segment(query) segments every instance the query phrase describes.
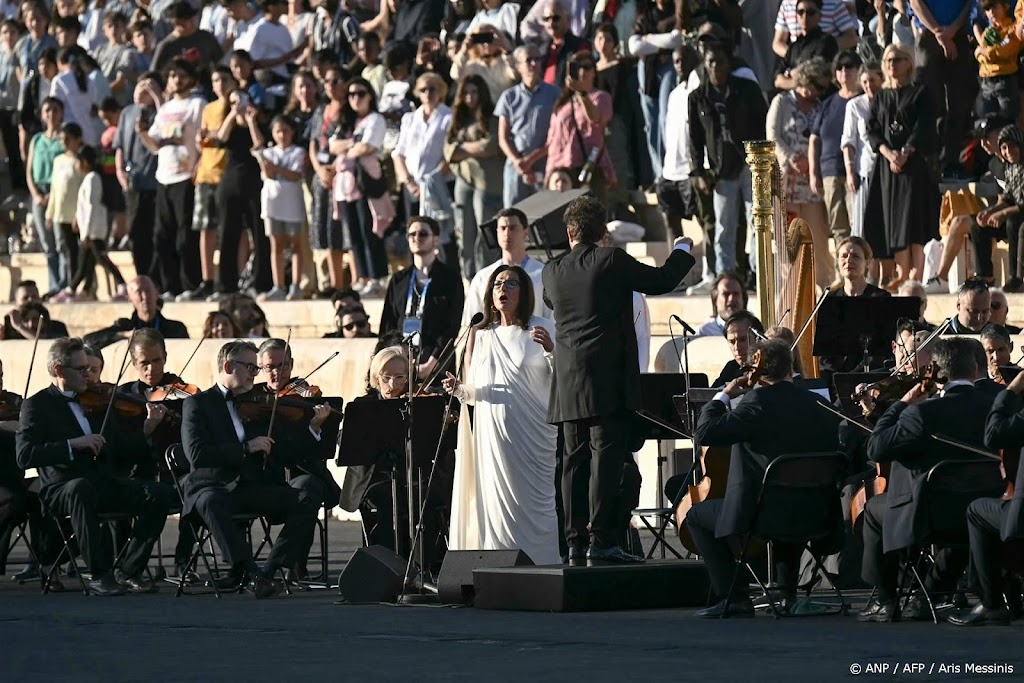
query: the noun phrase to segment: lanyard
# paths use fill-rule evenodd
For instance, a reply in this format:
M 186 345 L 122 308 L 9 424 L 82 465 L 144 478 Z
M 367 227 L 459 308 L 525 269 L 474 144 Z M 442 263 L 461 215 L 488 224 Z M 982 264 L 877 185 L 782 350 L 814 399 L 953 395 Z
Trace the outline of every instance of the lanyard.
M 431 279 L 427 278 L 424 283 L 423 289 L 417 303 L 414 307 L 415 287 L 417 279 L 416 272 L 412 271 L 407 296 L 407 303 L 405 311 L 406 318 L 422 318 L 423 311 Z

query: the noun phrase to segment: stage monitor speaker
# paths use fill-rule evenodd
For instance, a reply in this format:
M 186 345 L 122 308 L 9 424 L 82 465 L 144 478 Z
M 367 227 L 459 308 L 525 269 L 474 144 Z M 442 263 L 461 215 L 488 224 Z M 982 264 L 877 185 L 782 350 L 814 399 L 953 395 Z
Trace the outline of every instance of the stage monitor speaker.
M 544 249 L 548 259 L 552 258 L 554 251 L 567 250 L 569 246 L 565 225 L 562 217 L 566 207 L 572 200 L 590 193 L 587 188 L 562 191 L 538 191 L 511 207 L 521 210 L 527 217 L 528 224 L 527 249 Z M 494 250 L 498 247 L 496 234 L 497 218 L 492 217 L 479 226 L 486 244 Z
M 396 602 L 402 590 L 402 584 L 407 562 L 387 547 L 375 545 L 357 549 L 350 559 L 339 577 L 339 591 L 344 600 L 351 603 L 367 603 Z
M 473 570 L 485 568 L 503 568 L 535 565 L 530 557 L 521 550 L 467 550 L 453 551 L 449 550 L 446 554 L 438 578 L 438 594 L 443 604 L 473 604 L 475 594 L 473 578 Z

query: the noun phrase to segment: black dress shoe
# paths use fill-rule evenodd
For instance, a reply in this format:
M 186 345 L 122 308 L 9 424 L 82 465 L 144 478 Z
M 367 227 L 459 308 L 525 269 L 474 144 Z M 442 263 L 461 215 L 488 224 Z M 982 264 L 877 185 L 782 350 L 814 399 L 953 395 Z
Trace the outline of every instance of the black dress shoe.
M 959 626 L 978 626 L 988 624 L 1008 625 L 1010 621 L 1010 611 L 1004 606 L 989 608 L 980 603 L 970 610 L 959 610 L 946 617 L 949 623 Z
M 171 580 L 172 583 L 181 583 L 185 585 L 200 585 L 203 581 L 200 576 L 194 571 L 190 569 L 186 569 L 185 566 L 176 566 L 174 572 L 173 578 Z M 240 583 L 240 579 L 235 579 L 235 588 Z
M 235 574 L 229 574 L 229 575 L 216 578 L 214 581 L 216 588 L 223 591 L 237 591 L 245 588 L 246 584 L 246 577 Z
M 250 578 L 247 588 L 254 594 L 257 599 L 261 599 L 273 596 L 277 592 L 274 583 L 259 573 L 254 573 Z
M 882 603 L 873 598 L 866 608 L 857 614 L 858 621 L 884 623 L 891 621 L 895 610 L 895 606 L 893 602 Z
M 126 587 L 117 582 L 111 574 L 104 574 L 103 576 L 87 581 L 86 585 L 90 594 L 98 596 L 116 596 L 123 595 L 126 591 Z
M 916 595 L 910 598 L 907 604 L 900 612 L 900 621 L 931 621 L 932 617 L 931 610 L 929 609 L 927 601 Z
M 1011 619 L 1020 619 L 1024 614 L 1024 598 L 1022 595 L 1021 582 L 1015 579 L 1007 580 L 1004 594 L 1005 602 L 1010 613 Z
M 615 546 L 604 548 L 600 548 L 592 544 L 586 554 L 587 565 L 591 566 L 604 563 L 611 564 L 639 564 L 645 562 L 644 558 L 628 554 L 621 547 Z
M 581 543 L 569 544 L 569 550 L 565 560 L 566 563 L 571 566 L 576 566 L 582 564 L 586 561 L 587 557 L 588 545 Z
M 38 565 L 34 562 L 27 565 L 18 572 L 11 576 L 11 580 L 18 582 L 20 584 L 30 581 L 40 579 L 40 573 Z
M 724 615 L 727 617 L 739 617 L 741 618 L 754 617 L 755 611 L 752 601 L 747 598 L 739 598 L 731 601 L 726 612 L 726 601 L 723 600 L 709 607 L 697 611 L 696 616 L 702 618 L 720 618 Z
M 124 575 L 119 577 L 119 581 L 125 588 L 128 592 L 138 594 L 155 593 L 158 589 L 155 583 L 151 581 L 147 577 L 140 573 L 140 574 L 133 576 Z

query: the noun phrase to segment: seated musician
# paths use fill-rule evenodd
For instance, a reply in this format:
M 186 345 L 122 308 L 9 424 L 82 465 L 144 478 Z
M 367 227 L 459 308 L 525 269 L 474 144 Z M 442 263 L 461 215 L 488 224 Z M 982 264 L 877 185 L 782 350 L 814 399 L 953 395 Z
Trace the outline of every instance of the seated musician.
M 272 338 L 262 342 L 258 354 L 260 368 L 267 376 L 267 382 L 257 384 L 252 388 L 255 394 L 274 396 L 274 392 L 291 390 L 311 401 L 310 420 L 305 424 L 293 425 L 278 418 L 274 430 L 276 445 L 270 471 L 275 482 L 285 482 L 285 468 L 289 470 L 288 485 L 302 492 L 329 510 L 338 504 L 341 491 L 325 463 L 326 450 L 333 452 L 332 443 L 326 449 L 320 442 L 320 430 L 330 413 L 328 404 L 313 405 L 320 394 L 319 387 L 312 387 L 303 380 L 292 380 L 293 360 L 285 340 Z M 313 539 L 313 528 L 301 558 L 292 569 L 297 580 L 307 580 L 306 564 Z M 263 434 L 269 424 L 258 422 L 252 427 Z
M 993 323 L 989 323 L 980 331 L 980 340 L 985 352 L 987 367 L 987 378 L 995 379 L 1000 378 L 999 367 L 1012 365 L 1011 355 L 1013 350 L 1013 344 L 1008 330 L 1003 326 Z
M 166 499 L 146 483 L 117 477 L 112 474 L 116 461 L 130 461 L 149 456 L 143 433 L 125 434 L 111 421 L 102 435 L 103 413 L 87 416 L 78 401 L 78 393 L 87 390 L 84 373 L 89 366 L 81 340 L 64 338 L 54 341 L 48 353 L 47 368 L 54 383 L 23 402 L 17 439 L 17 461 L 22 469 L 37 468 L 41 482 L 40 499 L 57 514 L 70 516 L 73 530 L 91 574 L 89 590 L 97 595 L 117 595 L 126 592 L 153 592 L 157 587 L 144 574 L 153 546 L 163 529 L 167 513 Z M 98 512 L 125 512 L 135 516 L 134 532 L 121 562 L 124 578 L 119 582 L 111 572 L 114 557 L 97 516 Z
M 734 379 L 703 408 L 696 430 L 697 439 L 702 446 L 732 446 L 727 493 L 723 499 L 700 502 L 687 515 L 686 524 L 708 569 L 714 591 L 722 601 L 697 613 L 699 617 L 718 617 L 722 615 L 736 564 L 727 538 L 744 534 L 750 527 L 764 472 L 774 458 L 788 453 L 837 451 L 839 419 L 817 405 L 819 400 L 814 393 L 796 387 L 792 382 L 793 360 L 788 344 L 780 340 L 770 340 L 757 344 L 763 369 L 759 386 L 751 388 L 747 374 Z M 801 547 L 777 542 L 774 555 L 783 596 L 783 609 L 791 609 L 795 601 Z M 744 580 L 738 583 L 729 605 L 729 616 L 752 616 L 755 612 Z M 731 401 L 745 393 L 744 400 L 730 411 Z
M 208 527 L 231 568 L 231 579 L 247 585 L 257 598 L 269 597 L 276 591 L 270 577 L 280 568 L 293 566 L 305 557 L 320 503 L 306 492 L 268 480 L 265 462 L 275 456 L 274 440 L 243 424 L 235 399 L 252 390 L 254 378 L 259 371 L 257 348 L 249 341 L 231 341 L 221 347 L 217 358 L 219 370 L 217 383 L 207 390 L 186 398 L 183 405 L 182 443 L 192 471 L 184 478 L 184 514 L 196 513 Z M 264 515 L 273 523 L 284 523 L 263 567 L 257 567 L 249 542 L 231 517 L 243 511 Z
M 741 368 L 748 363 L 748 353 L 754 336 L 764 335 L 764 327 L 760 320 L 753 314 L 745 310 L 741 310 L 729 317 L 725 322 L 724 335 L 729 345 L 733 358 L 723 368 L 718 378 L 712 383 L 712 387 L 721 387 L 743 375 Z
M 988 283 L 980 279 L 969 279 L 962 284 L 957 295 L 956 314 L 953 318 L 948 329 L 948 334 L 978 334 L 989 323 L 991 315 L 991 296 Z
M 966 517 L 969 532 L 971 561 L 981 595 L 981 602 L 972 609 L 951 613 L 947 620 L 955 625 L 968 626 L 987 624 L 1008 624 L 1013 616 L 1021 617 L 1021 586 L 1019 580 L 1004 581 L 1004 561 L 1013 556 L 1019 557 L 1024 536 L 1024 469 L 1019 468 L 1019 454 L 1017 472 L 1007 467 L 1007 478 L 1014 483 L 1011 499 L 982 498 L 973 501 L 968 508 Z M 1007 452 L 1018 453 L 1024 441 L 1024 372 L 1016 376 L 1001 394 L 997 396 L 987 418 L 985 433 L 985 446 L 991 449 L 1003 449 Z
M 91 388 L 97 388 L 101 383 L 101 377 L 105 365 L 105 361 L 100 351 L 85 343 L 84 348 L 88 369 L 83 373 L 87 385 Z
M 982 352 L 977 340 L 966 338 L 945 338 L 931 344 L 932 357 L 946 378 L 939 397 L 929 398 L 929 387 L 917 384 L 880 417 L 868 442 L 867 453 L 871 462 L 892 464 L 886 492 L 870 498 L 864 511 L 862 577 L 877 590 L 876 596 L 858 616 L 861 621 L 886 622 L 892 619 L 897 586 L 900 551 L 919 544 L 927 530 L 926 508 L 921 504 L 921 491 L 930 468 L 943 460 L 976 458 L 972 453 L 934 440 L 931 435 L 938 434 L 982 446 L 986 418 L 993 401 L 992 395 L 975 387 L 974 382 L 985 375 L 980 363 Z M 946 548 L 940 551 L 924 582 L 930 593 L 953 590 L 967 563 L 966 551 Z M 919 600 L 913 599 L 901 614 L 906 619 L 930 618 L 929 609 Z

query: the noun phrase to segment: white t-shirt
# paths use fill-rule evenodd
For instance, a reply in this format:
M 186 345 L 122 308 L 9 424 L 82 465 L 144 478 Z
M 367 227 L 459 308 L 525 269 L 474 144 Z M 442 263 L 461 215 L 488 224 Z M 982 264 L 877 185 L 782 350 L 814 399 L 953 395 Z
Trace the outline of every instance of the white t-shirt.
M 201 123 L 202 111 L 206 104 L 205 99 L 195 94 L 183 99 L 171 98 L 158 109 L 152 125 L 148 132 L 158 142 L 180 137 L 182 144 L 163 146 L 159 149 L 156 174 L 156 180 L 163 185 L 170 185 L 191 179 L 193 169 L 198 159 L 198 151 L 196 145 L 196 134 Z
M 294 47 L 292 36 L 287 28 L 279 23 L 271 23 L 262 17 L 256 21 L 248 25 L 243 32 L 234 41 L 232 50 L 245 50 L 249 52 L 255 62 L 277 58 L 289 53 Z M 288 72 L 285 64 L 280 64 L 270 69 L 276 74 L 284 78 L 288 78 Z
M 465 298 L 464 308 L 461 325 L 465 327 L 469 325 L 475 313 L 483 313 L 484 298 L 488 281 L 495 270 L 505 262 L 501 258 L 493 263 L 481 269 L 474 275 Z M 533 285 L 534 299 L 533 315 L 539 317 L 553 320 L 553 312 L 544 305 L 543 296 L 542 271 L 545 265 L 539 260 L 527 257 L 525 263 L 520 264 L 530 277 Z
M 371 112 L 357 122 L 352 139 L 357 142 L 363 142 L 375 148 L 380 152 L 383 148 L 387 125 L 386 120 L 382 115 L 376 112 Z
M 261 194 L 261 217 L 275 220 L 302 223 L 306 217 L 301 181 L 291 181 L 279 176 L 275 179 L 269 179 L 264 176 Z M 306 162 L 306 154 L 302 148 L 295 144 L 287 148 L 273 147 L 264 149 L 260 153 L 263 158 L 269 162 L 291 171 L 302 172 Z
M 99 119 L 93 114 L 93 108 L 97 103 L 96 93 L 93 83 L 87 79 L 87 86 L 84 92 L 79 88 L 73 70 L 57 75 L 53 80 L 50 87 L 50 95 L 60 100 L 64 106 L 64 123 L 77 123 L 82 129 L 84 143 L 89 146 L 98 147 L 100 143 L 101 128 Z

